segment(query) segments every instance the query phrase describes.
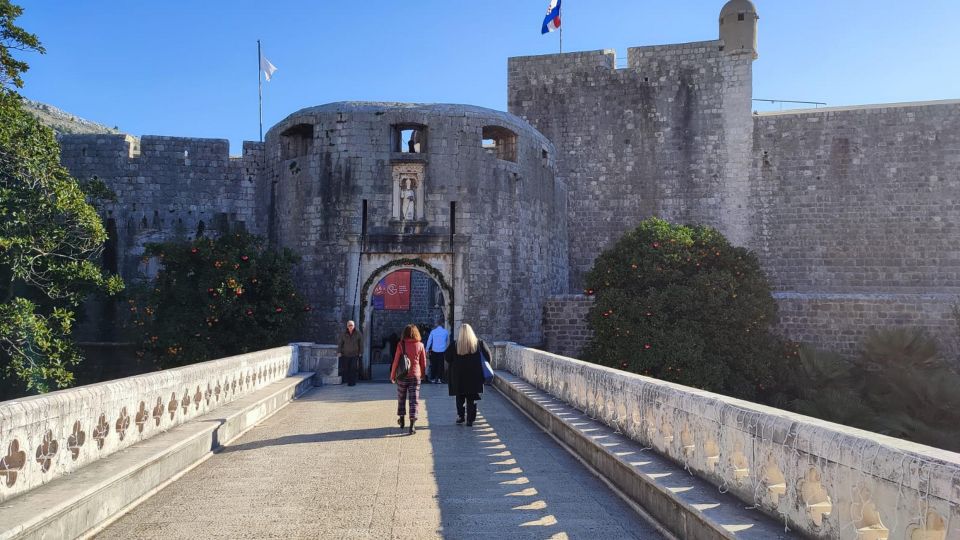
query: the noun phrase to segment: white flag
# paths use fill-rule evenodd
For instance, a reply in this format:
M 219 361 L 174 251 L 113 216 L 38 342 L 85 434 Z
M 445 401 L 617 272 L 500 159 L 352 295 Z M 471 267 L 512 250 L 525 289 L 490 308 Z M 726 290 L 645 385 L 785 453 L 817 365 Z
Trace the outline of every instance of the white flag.
M 261 54 L 260 59 L 260 67 L 265 75 L 266 81 L 270 81 L 274 72 L 278 70 L 266 57 Z

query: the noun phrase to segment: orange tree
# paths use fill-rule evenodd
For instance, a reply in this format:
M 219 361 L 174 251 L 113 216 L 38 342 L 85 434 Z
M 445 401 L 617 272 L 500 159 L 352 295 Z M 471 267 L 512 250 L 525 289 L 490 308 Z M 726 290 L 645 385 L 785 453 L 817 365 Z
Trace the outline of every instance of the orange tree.
M 585 348 L 583 357 L 588 361 L 741 398 L 758 399 L 774 385 L 774 365 L 784 358 L 784 345 L 768 330 L 776 315 L 776 305 L 756 257 L 746 249 L 734 247 L 717 230 L 703 226 L 678 226 L 656 217 L 644 221 L 601 255 L 586 277 L 587 293 L 596 296 L 588 320 L 595 335 Z
M 297 294 L 291 274 L 292 267 L 299 259 L 292 251 L 268 249 L 261 238 L 245 233 L 232 233 L 216 239 L 201 238 L 190 243 L 174 242 L 148 245 L 144 257 L 157 257 L 163 266 L 156 280 L 129 302 L 133 325 L 142 340 L 141 353 L 150 356 L 164 369 L 286 344 L 298 329 L 306 311 L 311 310 Z

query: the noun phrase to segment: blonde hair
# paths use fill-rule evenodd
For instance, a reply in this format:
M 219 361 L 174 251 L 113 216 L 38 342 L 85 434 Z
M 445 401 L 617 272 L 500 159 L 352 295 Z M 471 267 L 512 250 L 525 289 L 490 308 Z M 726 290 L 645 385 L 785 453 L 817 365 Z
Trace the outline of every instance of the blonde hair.
M 421 341 L 421 336 L 418 328 L 415 324 L 411 324 L 406 326 L 403 332 L 403 339 L 413 339 L 418 342 Z
M 472 328 L 469 324 L 462 324 L 458 334 L 457 345 L 457 355 L 463 355 L 472 354 L 476 352 L 478 348 L 478 340 Z

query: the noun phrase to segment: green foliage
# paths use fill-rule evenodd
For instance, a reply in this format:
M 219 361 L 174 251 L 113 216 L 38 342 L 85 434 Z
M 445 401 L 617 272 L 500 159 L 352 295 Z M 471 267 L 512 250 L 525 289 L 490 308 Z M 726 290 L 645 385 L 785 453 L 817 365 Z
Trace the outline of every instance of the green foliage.
M 938 353 L 936 342 L 921 329 L 897 329 L 874 333 L 864 342 L 864 352 L 856 362 L 859 390 L 865 404 L 876 412 L 881 421 L 875 430 L 887 434 L 954 450 L 960 450 L 960 373 Z
M 798 361 L 783 365 L 783 384 L 786 394 L 777 405 L 811 416 L 954 451 L 960 451 L 960 395 L 960 374 L 938 354 L 935 342 L 920 329 L 895 329 L 873 332 L 864 343 L 864 352 L 853 360 L 803 347 Z
M 776 316 L 776 306 L 756 257 L 746 249 L 734 247 L 716 230 L 701 226 L 692 227 L 675 225 L 654 217 L 643 222 L 600 256 L 586 278 L 588 294 L 596 294 L 596 301 L 588 317 L 595 336 L 585 349 L 585 358 L 593 362 L 700 388 L 748 399 L 755 398 L 773 386 L 774 378 L 770 366 L 773 359 L 784 354 L 780 343 L 767 329 Z
M 45 52 L 37 37 L 14 24 L 14 22 L 23 12 L 22 8 L 13 4 L 8 0 L 0 0 L 0 92 L 11 87 L 22 88 L 23 84 L 21 74 L 28 70 L 29 66 L 25 62 L 15 59 L 10 50 L 21 51 L 33 51 L 41 53 Z
M 85 189 L 59 164 L 59 147 L 52 131 L 22 109 L 20 96 L 0 89 L 0 364 L 6 377 L 14 377 L 30 391 L 46 392 L 53 387 L 66 387 L 73 381 L 69 367 L 80 361 L 80 355 L 69 339 L 73 320 L 73 310 L 91 293 L 103 290 L 113 295 L 124 287 L 119 277 L 103 275 L 98 263 L 106 232 L 95 209 L 88 203 Z M 96 183 L 88 183 L 90 189 L 100 189 Z
M 770 403 L 775 406 L 795 411 L 802 414 L 853 426 L 861 425 L 874 415 L 873 411 L 865 406 L 858 391 L 853 363 L 839 354 L 821 351 L 809 346 L 799 346 L 796 354 L 787 361 L 778 364 L 777 392 L 770 397 Z
M 148 355 L 164 368 L 184 365 L 267 348 L 287 343 L 309 309 L 296 293 L 290 270 L 299 259 L 289 250 L 267 250 L 261 238 L 244 233 L 235 233 L 214 240 L 204 238 L 188 243 L 169 243 L 149 245 L 145 257 L 159 257 L 162 267 L 155 283 L 129 303 L 134 325 L 142 339 L 142 353 Z

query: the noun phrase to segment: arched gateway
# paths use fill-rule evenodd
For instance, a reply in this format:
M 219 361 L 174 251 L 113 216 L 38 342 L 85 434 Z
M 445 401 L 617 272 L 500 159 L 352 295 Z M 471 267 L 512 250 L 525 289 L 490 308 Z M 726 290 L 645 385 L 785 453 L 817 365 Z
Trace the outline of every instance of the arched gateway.
M 400 257 L 381 264 L 383 256 L 369 255 L 364 258 L 369 271 L 364 276 L 360 292 L 360 326 L 366 340 L 363 368 L 364 375 L 375 380 L 385 380 L 389 373 L 389 357 L 382 357 L 382 348 L 395 332 L 397 338 L 405 325 L 414 324 L 423 327 L 432 327 L 438 318 L 442 318 L 449 329 L 453 330 L 456 320 L 456 293 L 452 285 L 453 280 L 452 267 L 453 257 L 445 254 L 424 256 L 439 265 L 439 269 L 419 256 Z
M 278 245 L 291 248 L 304 256 L 298 275 L 312 309 L 307 333 L 315 341 L 328 341 L 342 332 L 345 321 L 354 318 L 369 340 L 374 286 L 394 270 L 422 271 L 444 294 L 443 314 L 449 324 L 469 320 L 485 337 L 538 345 L 543 339 L 541 311 L 546 297 L 564 291 L 567 282 L 566 219 L 567 186 L 557 177 L 554 145 L 525 121 L 510 114 L 470 106 L 433 104 L 337 103 L 297 111 L 266 133 L 263 166 L 270 185 L 263 185 L 269 236 Z M 369 342 L 363 364 L 370 371 Z

